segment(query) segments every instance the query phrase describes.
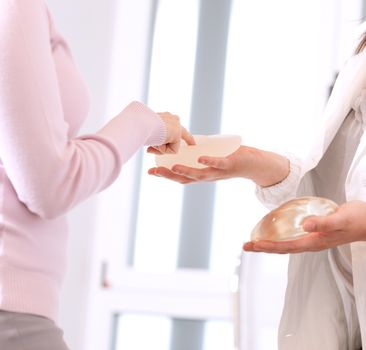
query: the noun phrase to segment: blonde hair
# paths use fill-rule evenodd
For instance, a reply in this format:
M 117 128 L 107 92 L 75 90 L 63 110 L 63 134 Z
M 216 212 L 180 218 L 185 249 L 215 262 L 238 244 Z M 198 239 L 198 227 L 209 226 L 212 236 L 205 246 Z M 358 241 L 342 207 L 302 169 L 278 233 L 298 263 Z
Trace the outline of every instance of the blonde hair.
M 355 51 L 355 54 L 358 54 L 363 51 L 366 47 L 366 33 L 364 33 L 360 42 Z

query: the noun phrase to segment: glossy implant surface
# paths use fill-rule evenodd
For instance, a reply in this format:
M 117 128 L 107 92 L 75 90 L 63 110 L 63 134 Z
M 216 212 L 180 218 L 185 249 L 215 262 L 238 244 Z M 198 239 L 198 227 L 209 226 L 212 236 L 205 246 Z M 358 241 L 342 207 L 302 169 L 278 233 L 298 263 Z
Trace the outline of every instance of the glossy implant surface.
M 272 241 L 291 240 L 299 238 L 309 233 L 303 230 L 302 225 L 306 218 L 316 215 L 317 216 L 325 216 L 335 212 L 339 205 L 328 199 L 320 197 L 301 197 L 287 202 L 275 209 L 262 218 L 254 228 L 251 234 L 251 240 L 268 240 Z
M 202 156 L 223 157 L 227 156 L 236 151 L 240 147 L 241 141 L 241 137 L 237 135 L 193 135 L 196 145 L 190 145 L 182 144 L 178 153 L 176 154 L 171 154 L 157 155 L 155 159 L 156 165 L 159 167 L 165 167 L 171 169 L 176 163 L 195 168 L 204 168 L 206 166 L 197 162 L 198 158 Z

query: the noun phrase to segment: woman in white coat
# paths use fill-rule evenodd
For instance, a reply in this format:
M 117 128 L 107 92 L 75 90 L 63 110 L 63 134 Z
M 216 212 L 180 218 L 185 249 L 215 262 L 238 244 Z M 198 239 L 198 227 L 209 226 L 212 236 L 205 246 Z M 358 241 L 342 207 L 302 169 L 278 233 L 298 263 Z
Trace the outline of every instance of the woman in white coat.
M 338 212 L 326 217 L 313 217 L 304 222 L 304 229 L 311 234 L 296 241 L 278 242 L 260 241 L 246 243 L 243 249 L 247 251 L 277 253 L 290 253 L 289 274 L 285 303 L 279 331 L 279 350 L 358 350 L 366 346 L 366 137 L 364 130 L 366 126 L 366 33 L 358 43 L 354 54 L 349 58 L 338 77 L 318 128 L 313 134 L 311 151 L 306 159 L 299 159 L 292 155 L 281 155 L 245 146 L 226 158 L 201 157 L 198 161 L 207 166 L 203 169 L 194 169 L 179 165 L 174 166 L 171 171 L 165 168 L 154 168 L 149 171 L 151 175 L 158 175 L 184 184 L 202 181 L 212 181 L 236 177 L 241 177 L 253 180 L 257 185 L 257 195 L 266 206 L 271 209 L 292 198 L 307 195 L 321 196 L 331 199 L 340 205 Z

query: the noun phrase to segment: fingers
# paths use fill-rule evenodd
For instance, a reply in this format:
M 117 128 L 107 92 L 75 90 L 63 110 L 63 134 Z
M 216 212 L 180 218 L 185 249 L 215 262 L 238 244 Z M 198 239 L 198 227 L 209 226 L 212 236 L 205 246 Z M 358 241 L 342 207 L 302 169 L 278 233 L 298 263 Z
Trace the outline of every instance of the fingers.
M 254 251 L 254 242 L 250 241 L 252 242 L 246 242 L 243 246 L 243 250 L 246 251 L 251 252 L 249 251 Z
M 221 157 L 213 157 L 203 156 L 198 159 L 198 162 L 204 165 L 218 169 L 220 169 L 224 170 L 228 168 L 230 163 L 229 159 Z
M 167 144 L 164 150 L 164 153 L 173 154 L 174 154 L 178 153 L 180 146 L 180 140 L 176 140 L 178 141 Z
M 148 172 L 151 175 L 160 176 L 184 184 L 203 181 L 211 181 L 223 179 L 222 178 L 220 171 L 212 168 L 207 168 L 201 169 L 193 168 L 182 165 L 177 164 L 170 170 L 164 167 L 151 168 Z
M 329 216 L 314 216 L 306 220 L 305 221 L 303 225 L 304 230 L 308 232 L 329 232 L 336 231 L 342 229 L 343 229 L 344 223 L 341 213 L 337 212 L 336 213 L 328 215 Z
M 181 143 L 181 138 L 185 141 L 187 145 L 194 145 L 196 144 L 194 138 L 184 127 L 179 124 L 180 129 L 181 133 L 177 134 L 177 138 L 172 142 L 168 143 L 166 148 L 165 153 L 178 153 Z
M 155 148 L 162 153 L 177 153 L 179 149 L 183 132 L 183 128 L 180 123 L 179 117 L 170 113 L 167 112 L 163 113 L 158 113 L 158 114 L 165 124 L 167 133 L 166 134 L 166 138 L 163 145 L 157 146 Z M 187 138 L 191 143 L 192 141 L 187 131 L 186 130 L 183 137 Z
M 182 126 L 181 129 L 182 134 L 181 136 L 183 140 L 188 144 L 186 145 L 195 145 L 196 143 L 193 136 Z
M 218 180 L 222 178 L 221 175 L 220 171 L 216 169 L 208 167 L 208 168 L 199 169 L 177 164 L 172 167 L 172 172 L 181 176 L 183 176 L 191 179 L 195 181 L 203 181 Z
M 327 242 L 325 237 L 321 233 L 317 232 L 313 232 L 301 238 L 295 240 L 285 241 L 254 241 L 245 243 L 243 247 L 244 251 L 260 252 L 282 254 L 292 253 L 311 252 L 319 251 L 323 249 L 328 248 L 335 245 Z
M 171 142 L 158 146 L 150 146 L 147 148 L 147 152 L 153 154 L 157 155 L 166 154 L 173 154 L 178 153 L 180 146 L 180 139 L 177 139 L 176 142 Z M 182 128 L 182 132 L 181 137 L 188 145 L 194 145 L 195 141 L 192 135 L 183 127 L 180 128 Z
M 157 155 L 161 155 L 162 154 L 156 147 L 150 146 L 147 148 L 147 152 L 153 154 Z
M 175 142 L 171 143 L 167 143 L 159 146 L 155 146 L 155 151 L 150 152 L 152 153 L 159 154 L 175 154 L 178 152 L 180 145 L 179 143 Z
M 148 174 L 151 175 L 162 177 L 183 184 L 188 184 L 194 181 L 188 178 L 174 173 L 168 169 L 164 167 L 155 167 L 157 168 L 152 168 L 148 170 Z
M 248 242 L 244 244 L 243 249 L 247 251 L 258 252 L 273 253 L 280 254 L 289 253 L 294 251 L 294 248 L 292 242 L 282 242 L 262 241 L 251 241 L 253 242 Z

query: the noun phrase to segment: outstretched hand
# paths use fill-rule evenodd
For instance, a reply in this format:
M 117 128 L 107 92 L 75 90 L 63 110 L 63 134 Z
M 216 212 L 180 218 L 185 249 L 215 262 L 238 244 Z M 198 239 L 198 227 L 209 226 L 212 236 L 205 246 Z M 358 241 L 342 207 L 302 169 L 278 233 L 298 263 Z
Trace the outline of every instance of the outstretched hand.
M 309 218 L 305 221 L 303 226 L 305 231 L 310 232 L 305 236 L 296 240 L 275 242 L 269 241 L 254 241 L 245 243 L 243 248 L 246 251 L 286 254 L 284 253 L 298 253 L 310 251 L 313 252 L 335 247 L 341 245 L 352 242 L 366 240 L 366 203 L 362 201 L 351 201 L 344 204 L 334 213 L 327 216 L 316 216 Z
M 226 157 L 217 157 L 201 156 L 197 161 L 206 167 L 199 169 L 177 164 L 173 166 L 171 170 L 162 167 L 152 168 L 148 171 L 150 175 L 160 176 L 183 184 L 214 181 L 236 177 L 240 177 L 253 180 L 258 186 L 270 186 L 283 180 L 289 174 L 289 163 L 288 159 L 278 154 L 261 150 L 251 147 L 241 145 L 238 150 Z
M 147 172 L 151 175 L 160 176 L 184 184 L 205 181 L 214 181 L 232 177 L 238 172 L 238 157 L 240 157 L 240 153 L 239 150 L 226 157 L 215 157 L 203 156 L 198 159 L 199 163 L 204 165 L 207 167 L 199 169 L 177 164 L 173 166 L 171 170 L 163 167 L 152 168 Z

